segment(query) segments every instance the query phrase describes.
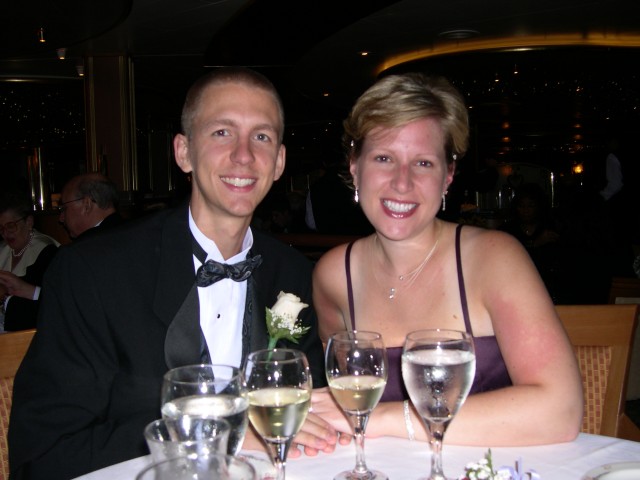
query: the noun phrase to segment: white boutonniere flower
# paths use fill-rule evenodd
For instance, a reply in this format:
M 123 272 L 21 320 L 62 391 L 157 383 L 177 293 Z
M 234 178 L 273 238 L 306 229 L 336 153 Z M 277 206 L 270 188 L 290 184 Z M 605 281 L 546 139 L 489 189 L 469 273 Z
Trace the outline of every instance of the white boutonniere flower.
M 268 331 L 270 339 L 268 349 L 275 348 L 277 341 L 281 339 L 285 339 L 297 344 L 300 337 L 305 334 L 311 327 L 301 327 L 298 317 L 301 310 L 309 305 L 302 302 L 299 297 L 290 293 L 286 293 L 281 291 L 278 295 L 277 300 L 272 308 L 266 308 L 266 318 Z

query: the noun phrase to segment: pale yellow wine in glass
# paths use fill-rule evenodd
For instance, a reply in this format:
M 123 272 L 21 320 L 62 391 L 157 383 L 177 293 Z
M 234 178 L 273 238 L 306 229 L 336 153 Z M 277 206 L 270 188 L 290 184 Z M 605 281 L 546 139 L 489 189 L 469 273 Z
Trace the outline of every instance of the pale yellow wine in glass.
M 388 368 L 387 354 L 381 335 L 375 332 L 359 331 L 346 331 L 331 335 L 327 345 L 325 363 L 327 380 L 333 396 L 350 420 L 354 432 L 356 449 L 356 464 L 353 470 L 339 473 L 334 479 L 384 480 L 388 478 L 385 474 L 375 470 L 369 470 L 366 464 L 364 450 L 365 430 L 369 415 L 378 403 L 384 391 L 387 382 Z

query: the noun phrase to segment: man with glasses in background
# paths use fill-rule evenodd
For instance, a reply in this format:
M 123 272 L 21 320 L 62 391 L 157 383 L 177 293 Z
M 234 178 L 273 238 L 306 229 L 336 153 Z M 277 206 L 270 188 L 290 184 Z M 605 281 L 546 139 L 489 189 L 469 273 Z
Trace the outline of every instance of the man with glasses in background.
M 67 182 L 63 188 L 58 209 L 60 213 L 59 220 L 66 230 L 72 240 L 76 240 L 120 224 L 122 219 L 117 210 L 119 198 L 116 186 L 113 182 L 103 175 L 98 173 L 88 173 L 76 176 Z

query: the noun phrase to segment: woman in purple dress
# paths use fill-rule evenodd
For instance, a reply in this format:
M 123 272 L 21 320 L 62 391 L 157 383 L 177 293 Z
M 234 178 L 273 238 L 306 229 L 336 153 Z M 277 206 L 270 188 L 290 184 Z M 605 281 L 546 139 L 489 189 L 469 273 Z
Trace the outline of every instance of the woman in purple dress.
M 390 358 L 389 382 L 382 401 L 372 413 L 367 429 L 367 436 L 391 435 L 413 437 L 425 440 L 427 436 L 413 408 L 407 411 L 400 369 L 400 354 L 407 332 L 429 328 L 444 328 L 468 331 L 475 339 L 477 366 L 472 392 L 446 433 L 447 443 L 486 445 L 526 445 L 570 441 L 579 433 L 582 417 L 582 386 L 576 359 L 547 291 L 525 249 L 516 239 L 502 232 L 453 224 L 437 218 L 438 211 L 445 208 L 447 190 L 454 178 L 456 164 L 466 152 L 468 141 L 468 116 L 462 97 L 445 79 L 414 74 L 385 76 L 359 98 L 345 122 L 344 139 L 355 196 L 376 232 L 351 244 L 336 247 L 321 258 L 314 272 L 314 301 L 324 342 L 336 331 L 352 329 L 376 331 L 382 333 Z M 344 417 L 327 392 L 315 395 L 313 409 L 343 431 L 351 432 Z

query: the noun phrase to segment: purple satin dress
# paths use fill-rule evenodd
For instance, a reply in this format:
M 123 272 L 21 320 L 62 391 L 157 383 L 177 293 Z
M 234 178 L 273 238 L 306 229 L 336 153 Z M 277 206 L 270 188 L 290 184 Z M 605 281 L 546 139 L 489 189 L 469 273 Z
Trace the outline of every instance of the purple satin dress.
M 512 384 L 495 336 L 473 337 L 476 357 L 476 372 L 470 394 L 499 389 Z M 389 373 L 386 388 L 380 401 L 401 401 L 409 398 L 404 386 L 401 371 L 401 363 L 402 347 L 388 347 L 387 351 L 389 367 Z M 469 315 L 460 254 L 460 234 L 462 225 L 458 225 L 456 232 L 456 256 L 458 279 L 461 302 L 466 331 L 473 336 Z M 353 241 L 346 249 L 345 260 L 349 306 L 352 329 L 356 329 L 350 267 L 350 256 Z

